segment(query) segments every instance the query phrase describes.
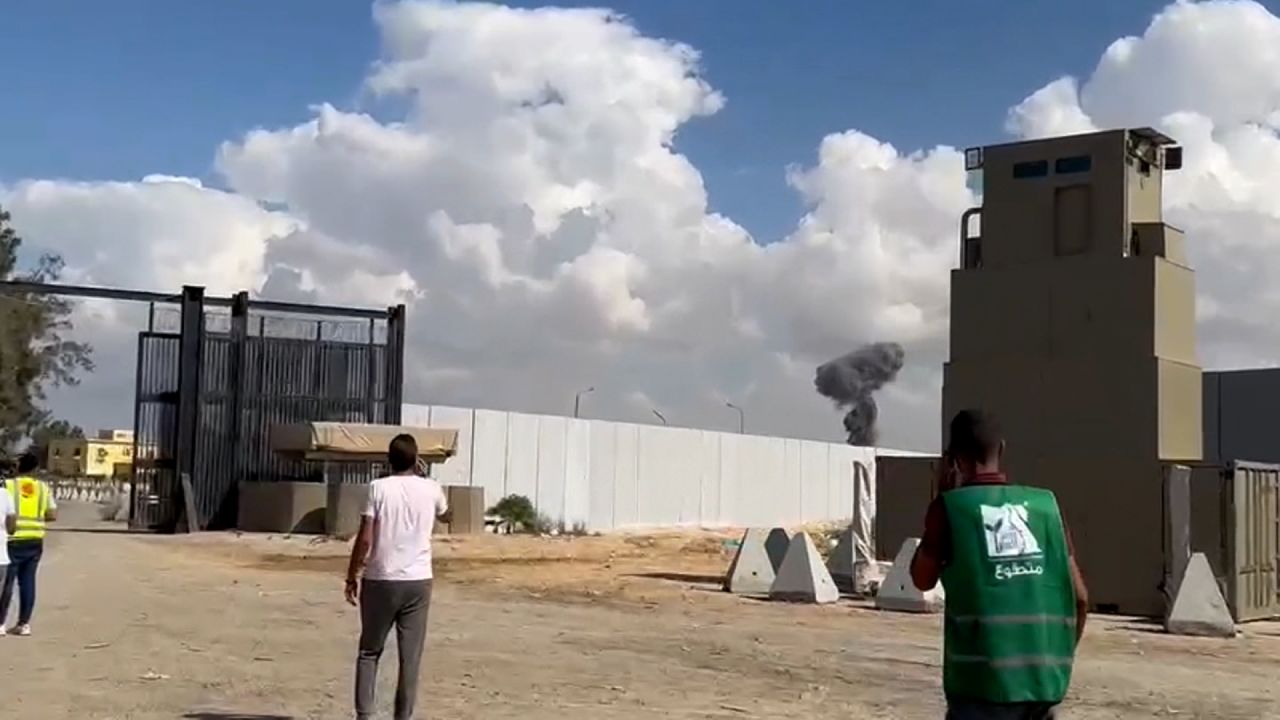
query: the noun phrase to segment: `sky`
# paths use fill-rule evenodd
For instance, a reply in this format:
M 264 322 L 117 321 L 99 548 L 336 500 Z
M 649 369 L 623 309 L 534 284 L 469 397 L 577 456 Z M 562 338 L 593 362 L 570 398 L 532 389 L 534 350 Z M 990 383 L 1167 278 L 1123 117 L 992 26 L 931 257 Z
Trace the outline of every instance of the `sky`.
M 1248 293 L 1275 262 L 1280 210 L 1265 188 L 1280 176 L 1280 7 L 1250 2 L 900 3 L 717 1 L 588 4 L 273 1 L 76 3 L 58 0 L 9 7 L 0 33 L 0 199 L 32 249 L 61 251 L 74 280 L 168 291 L 186 282 L 280 298 L 374 305 L 410 303 L 410 399 L 540 412 L 567 412 L 576 388 L 595 385 L 588 414 L 647 423 L 658 408 L 673 424 L 731 429 L 738 420 L 723 401 L 744 405 L 752 431 L 839 440 L 839 413 L 811 389 L 816 365 L 866 342 L 896 339 L 908 348 L 903 376 L 881 393 L 882 443 L 926 450 L 937 445 L 940 368 L 946 356 L 947 278 L 958 215 L 980 200 L 967 188 L 957 149 L 990 142 L 1128 124 L 1161 126 L 1188 146 L 1187 166 L 1165 194 L 1168 216 L 1191 233 L 1200 289 L 1201 353 L 1211 368 L 1272 364 L 1280 331 L 1265 327 L 1270 292 Z M 79 331 L 96 346 L 100 369 L 75 392 L 52 393 L 54 410 L 88 426 L 130 424 L 129 385 L 137 310 L 86 302 Z
M 734 218 L 763 243 L 783 238 L 804 211 L 799 198 L 786 187 L 785 167 L 812 160 L 817 141 L 832 129 L 855 127 L 901 147 L 981 144 L 999 136 L 1005 111 L 1052 74 L 1088 72 L 1110 40 L 1141 27 L 1163 3 L 1149 1 L 1058 3 L 853 3 L 831 0 L 786 4 L 765 0 L 716 0 L 694 3 L 641 1 L 561 4 L 567 7 L 609 7 L 629 17 L 643 33 L 686 42 L 701 51 L 704 74 L 730 101 L 713 120 L 683 127 L 676 144 L 706 177 L 712 209 Z M 142 0 L 85 3 L 57 0 L 10 8 L 0 32 L 0 80 L 18 113 L 0 115 L 0 182 L 24 178 L 133 179 L 156 173 L 195 177 L 216 185 L 210 148 L 253 129 L 303 122 L 316 102 L 364 108 L 376 105 L 361 89 L 364 72 L 380 51 L 369 5 L 359 2 L 296 0 L 159 3 Z

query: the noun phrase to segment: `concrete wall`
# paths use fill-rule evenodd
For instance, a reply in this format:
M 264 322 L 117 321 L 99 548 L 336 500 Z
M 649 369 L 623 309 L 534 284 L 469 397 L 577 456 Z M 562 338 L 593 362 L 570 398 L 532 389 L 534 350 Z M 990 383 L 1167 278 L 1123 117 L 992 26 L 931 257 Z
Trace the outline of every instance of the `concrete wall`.
M 459 429 L 458 456 L 433 468 L 433 476 L 443 484 L 483 486 L 488 507 L 509 493 L 529 496 L 541 513 L 570 525 L 581 523 L 591 530 L 675 526 L 728 527 L 790 525 L 852 518 L 854 461 L 866 464 L 874 485 L 876 450 L 821 442 L 464 408 L 405 404 L 402 411 L 402 424 Z
M 344 539 L 352 537 L 358 533 L 362 515 L 368 503 L 369 484 L 355 484 L 333 483 L 325 486 L 326 500 L 324 529 L 327 534 Z
M 1190 483 L 1191 505 L 1191 544 L 1193 552 L 1201 552 L 1205 554 L 1216 576 L 1226 592 L 1225 583 L 1228 573 L 1227 539 L 1224 535 L 1224 516 L 1227 511 L 1224 495 L 1224 467 L 1204 464 L 1193 466 Z
M 912 537 L 920 538 L 923 532 L 925 511 L 933 496 L 933 486 L 938 457 L 881 457 L 877 458 L 876 481 L 876 512 L 873 536 L 877 559 L 892 561 L 905 540 Z
M 1204 417 L 1203 431 L 1205 462 L 1222 465 L 1238 459 L 1257 462 L 1280 463 L 1280 433 L 1276 429 L 1275 413 L 1280 404 L 1280 368 L 1211 372 L 1204 373 L 1203 399 Z
M 237 527 L 246 532 L 324 533 L 327 498 L 325 485 L 321 483 L 275 482 L 240 482 L 239 487 L 239 498 Z

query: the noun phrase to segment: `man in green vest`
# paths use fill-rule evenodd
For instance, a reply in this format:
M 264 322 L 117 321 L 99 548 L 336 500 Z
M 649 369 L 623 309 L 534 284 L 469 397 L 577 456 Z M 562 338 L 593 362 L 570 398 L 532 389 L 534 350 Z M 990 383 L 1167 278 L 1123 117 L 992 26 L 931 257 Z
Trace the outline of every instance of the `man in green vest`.
M 942 580 L 946 595 L 943 680 L 948 720 L 1050 720 L 1068 690 L 1076 648 L 1084 629 L 1088 605 L 1087 592 L 1073 555 L 1071 540 L 1053 492 L 1009 483 L 1000 467 L 1005 444 L 993 418 L 977 409 L 959 412 L 950 425 L 950 442 L 940 464 L 939 492 L 928 508 L 925 531 L 910 568 L 915 586 L 925 592 Z

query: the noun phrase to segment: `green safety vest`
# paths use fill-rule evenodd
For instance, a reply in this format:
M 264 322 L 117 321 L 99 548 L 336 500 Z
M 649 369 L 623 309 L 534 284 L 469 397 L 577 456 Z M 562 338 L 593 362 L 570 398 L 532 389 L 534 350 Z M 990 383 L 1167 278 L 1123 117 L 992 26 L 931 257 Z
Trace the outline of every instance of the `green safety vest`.
M 1034 702 L 1061 703 L 1069 685 L 1076 642 L 1075 597 L 1063 524 L 1055 496 L 1050 491 L 1014 485 L 975 485 L 944 492 L 943 497 L 951 535 L 951 556 L 941 575 L 946 595 L 944 654 L 944 689 L 947 697 L 997 703 Z

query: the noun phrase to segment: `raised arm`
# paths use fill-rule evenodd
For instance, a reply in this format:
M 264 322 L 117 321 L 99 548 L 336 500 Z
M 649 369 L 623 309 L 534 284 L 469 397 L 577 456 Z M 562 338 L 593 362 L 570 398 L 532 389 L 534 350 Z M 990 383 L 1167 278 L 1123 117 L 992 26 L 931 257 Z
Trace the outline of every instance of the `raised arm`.
M 940 498 L 935 498 L 929 505 L 926 515 L 924 533 L 913 557 L 910 570 L 913 583 L 919 590 L 927 592 L 936 586 L 939 580 L 944 560 L 943 545 L 947 531 L 945 509 Z
M 376 523 L 379 517 L 380 497 L 377 484 L 370 484 L 369 497 L 361 518 L 361 522 L 352 546 L 345 584 L 344 594 L 348 603 L 354 606 L 358 604 L 360 581 L 369 556 L 373 549 Z
M 448 504 L 447 497 L 443 487 L 440 485 L 436 503 L 436 516 L 439 521 L 447 524 L 452 522 L 452 511 Z

